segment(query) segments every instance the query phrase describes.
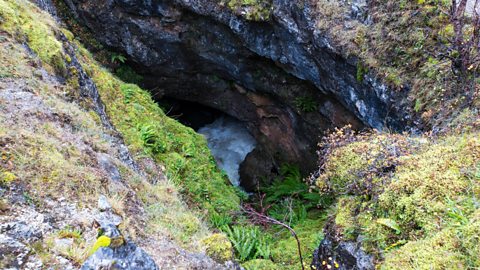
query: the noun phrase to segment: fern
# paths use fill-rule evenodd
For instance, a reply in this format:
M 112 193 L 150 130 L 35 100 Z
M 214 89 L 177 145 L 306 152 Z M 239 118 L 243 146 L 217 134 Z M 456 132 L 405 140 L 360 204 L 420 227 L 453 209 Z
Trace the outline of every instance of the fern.
M 115 64 L 119 62 L 123 64 L 124 62 L 125 64 L 126 58 L 126 57 L 121 54 L 116 53 L 112 53 L 111 58 L 111 63 L 114 63 Z
M 237 254 L 238 259 L 241 261 L 245 261 L 262 257 L 263 258 L 269 258 L 270 254 L 270 248 L 268 240 L 265 236 L 263 236 L 257 227 L 231 226 L 233 227 L 225 226 L 224 229 L 233 245 Z
M 279 200 L 285 197 L 289 197 L 293 195 L 308 192 L 308 187 L 302 180 L 299 168 L 297 166 L 287 165 L 283 165 L 280 170 L 280 171 L 284 179 L 277 179 L 273 182 L 271 186 L 266 188 L 265 187 L 263 191 L 267 194 L 266 202 L 271 203 Z
M 145 125 L 140 125 L 137 127 L 140 132 L 140 137 L 145 147 L 149 149 L 154 153 L 160 153 L 165 151 L 166 147 L 166 146 L 163 141 L 159 138 L 158 134 L 157 134 L 155 126 L 151 124 L 143 124 Z
M 212 214 L 210 218 L 210 223 L 216 228 L 222 228 L 226 227 L 232 222 L 232 218 L 231 217 L 227 215 L 217 214 Z
M 318 106 L 317 102 L 312 98 L 310 97 L 298 97 L 294 102 L 296 107 L 301 111 L 306 112 L 313 112 L 317 110 Z
M 124 95 L 125 101 L 126 104 L 130 103 L 131 100 L 137 92 L 137 86 L 129 84 L 123 84 L 125 85 L 121 85 L 120 89 Z

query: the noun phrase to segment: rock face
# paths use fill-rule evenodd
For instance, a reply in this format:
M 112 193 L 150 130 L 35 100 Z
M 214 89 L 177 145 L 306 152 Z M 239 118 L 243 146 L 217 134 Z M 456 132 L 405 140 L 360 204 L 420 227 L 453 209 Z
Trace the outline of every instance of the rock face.
M 344 242 L 342 241 L 337 243 L 330 237 L 326 237 L 321 243 L 319 248 L 314 253 L 312 265 L 317 269 L 328 269 L 351 270 L 371 270 L 375 269 L 373 257 L 364 252 L 360 247 L 360 243 L 350 242 Z M 329 264 L 332 268 L 327 268 Z
M 292 162 L 301 164 L 304 171 L 314 168 L 316 142 L 326 129 L 351 123 L 355 129 L 365 125 L 380 129 L 386 128 L 402 129 L 409 117 L 401 111 L 402 92 L 393 94 L 385 85 L 368 76 L 362 81 L 357 81 L 357 60 L 344 58 L 321 32 L 316 29 L 315 8 L 309 1 L 273 0 L 270 19 L 266 21 L 249 21 L 215 0 L 157 0 L 149 1 L 127 0 L 110 0 L 101 2 L 90 0 L 65 0 L 75 17 L 88 26 L 100 41 L 113 49 L 125 53 L 136 70 L 144 76 L 146 87 L 163 90 L 156 94 L 196 102 L 222 111 L 248 124 L 250 130 L 261 146 L 262 158 L 268 164 L 251 169 L 266 174 L 275 169 L 280 162 Z M 358 1 L 352 7 L 352 19 L 366 20 L 365 1 Z M 253 152 L 248 158 L 258 159 Z M 252 177 L 244 174 L 244 180 Z

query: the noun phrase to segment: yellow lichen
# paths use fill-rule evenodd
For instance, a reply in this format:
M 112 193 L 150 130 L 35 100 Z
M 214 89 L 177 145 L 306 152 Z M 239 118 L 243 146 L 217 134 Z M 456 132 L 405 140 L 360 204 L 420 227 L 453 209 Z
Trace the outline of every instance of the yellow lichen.
M 17 179 L 17 176 L 10 172 L 6 171 L 4 172 L 0 172 L 0 185 L 4 185 L 6 186 L 10 184 L 12 182 Z
M 99 237 L 98 237 L 90 252 L 90 254 L 92 254 L 96 252 L 99 248 L 104 247 L 109 247 L 111 243 L 111 238 L 108 237 L 104 235 L 103 235 Z

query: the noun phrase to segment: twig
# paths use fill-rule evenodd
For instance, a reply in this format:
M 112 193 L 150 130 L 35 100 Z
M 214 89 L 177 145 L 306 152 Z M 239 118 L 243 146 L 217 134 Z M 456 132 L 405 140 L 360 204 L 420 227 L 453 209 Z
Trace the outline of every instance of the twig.
M 302 270 L 305 270 L 303 262 L 303 257 L 302 255 L 300 241 L 295 231 L 288 225 L 282 222 L 268 216 L 264 214 L 258 212 L 249 205 L 246 205 L 242 207 L 242 211 L 246 213 L 251 219 L 253 222 L 259 224 L 263 224 L 267 222 L 272 224 L 279 225 L 289 230 L 291 234 L 295 239 L 297 243 L 297 245 L 299 256 L 300 261 L 302 268 Z

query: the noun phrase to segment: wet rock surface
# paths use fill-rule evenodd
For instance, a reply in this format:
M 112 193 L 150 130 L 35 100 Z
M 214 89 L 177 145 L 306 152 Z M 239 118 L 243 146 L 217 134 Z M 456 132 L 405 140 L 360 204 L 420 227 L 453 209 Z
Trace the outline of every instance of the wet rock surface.
M 88 0 L 74 0 L 70 6 L 77 18 L 90 28 L 101 42 L 127 56 L 131 65 L 144 77 L 146 87 L 154 90 L 156 96 L 165 96 L 199 103 L 219 110 L 249 124 L 249 129 L 259 143 L 263 145 L 274 166 L 283 162 L 300 163 L 304 172 L 314 167 L 308 160 L 314 160 L 316 143 L 326 129 L 351 123 L 356 129 L 365 125 L 380 129 L 386 128 L 403 129 L 410 118 L 402 108 L 406 91 L 393 91 L 376 79 L 366 76 L 364 80 L 358 82 L 356 58 L 345 58 L 316 27 L 315 6 L 308 1 L 273 0 L 271 18 L 267 21 L 249 21 L 213 0 L 193 1 L 182 0 L 172 1 L 138 1 L 130 0 L 106 1 L 101 4 Z M 351 19 L 366 20 L 368 16 L 364 1 L 356 1 L 352 5 Z M 313 109 L 305 111 L 300 108 L 311 101 Z
M 322 241 L 318 249 L 314 252 L 312 264 L 311 265 L 317 269 L 328 269 L 351 270 L 373 270 L 375 269 L 373 256 L 368 254 L 360 248 L 360 242 L 342 241 L 337 241 L 331 236 L 327 236 Z

